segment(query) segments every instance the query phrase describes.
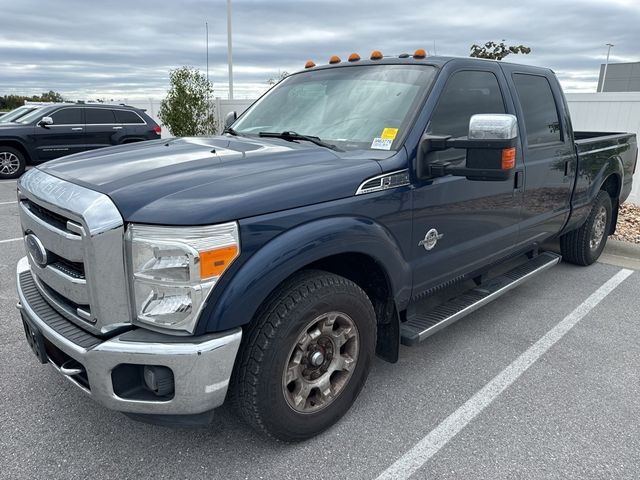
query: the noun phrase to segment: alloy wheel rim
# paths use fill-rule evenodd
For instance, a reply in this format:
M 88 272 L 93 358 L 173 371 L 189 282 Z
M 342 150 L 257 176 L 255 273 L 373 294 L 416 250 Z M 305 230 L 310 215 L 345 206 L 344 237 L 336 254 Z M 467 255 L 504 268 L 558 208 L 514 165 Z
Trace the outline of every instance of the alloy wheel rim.
M 341 312 L 333 311 L 318 316 L 305 327 L 298 336 L 284 367 L 282 379 L 282 388 L 284 396 L 290 408 L 299 413 L 314 413 L 323 409 L 335 401 L 344 390 L 352 375 L 358 360 L 360 342 L 358 329 L 351 317 Z
M 10 152 L 0 152 L 0 174 L 10 175 L 14 174 L 18 171 L 20 166 L 20 162 L 17 156 Z
M 607 215 L 605 207 L 601 206 L 597 213 L 595 218 L 591 236 L 590 241 L 590 249 L 595 250 L 598 248 L 604 237 L 606 224 Z

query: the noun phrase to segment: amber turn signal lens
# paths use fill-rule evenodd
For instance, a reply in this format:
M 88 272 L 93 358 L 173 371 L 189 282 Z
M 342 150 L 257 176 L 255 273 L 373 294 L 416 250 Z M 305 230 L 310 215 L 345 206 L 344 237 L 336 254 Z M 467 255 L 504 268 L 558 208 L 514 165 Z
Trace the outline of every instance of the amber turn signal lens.
M 336 64 L 341 62 L 341 60 L 338 56 L 334 55 L 330 58 L 329 63 L 332 64 Z
M 426 57 L 427 53 L 424 49 L 417 49 L 414 53 L 414 58 L 418 59 L 422 59 Z
M 376 50 L 372 52 L 371 55 L 370 59 L 373 60 L 379 60 L 383 58 L 383 56 L 381 52 L 377 50 Z
M 509 170 L 515 168 L 516 154 L 516 150 L 515 146 L 510 148 L 506 148 L 502 150 L 501 162 L 501 166 L 502 170 Z
M 352 53 L 348 58 L 348 61 L 351 62 L 359 61 L 360 60 L 360 56 L 356 53 Z
M 308 60 L 305 65 L 304 68 L 306 69 L 315 67 L 316 65 L 312 60 Z
M 200 252 L 200 271 L 201 279 L 220 276 L 228 267 L 238 254 L 238 247 L 233 245 L 208 251 Z

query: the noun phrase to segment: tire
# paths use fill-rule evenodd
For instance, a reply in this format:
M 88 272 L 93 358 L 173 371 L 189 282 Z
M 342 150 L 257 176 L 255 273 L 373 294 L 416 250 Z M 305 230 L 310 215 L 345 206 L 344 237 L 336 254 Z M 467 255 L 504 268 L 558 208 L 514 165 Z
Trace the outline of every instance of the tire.
M 363 290 L 348 279 L 327 272 L 309 270 L 296 274 L 279 287 L 261 308 L 243 339 L 233 377 L 231 388 L 235 407 L 243 419 L 255 429 L 272 437 L 286 442 L 299 441 L 315 436 L 337 422 L 352 405 L 365 383 L 375 351 L 376 335 L 376 320 L 372 304 Z
M 6 146 L 0 146 L 0 179 L 12 179 L 20 177 L 24 173 L 26 166 L 26 160 L 24 154 L 18 150 L 14 148 Z
M 608 193 L 604 191 L 600 191 L 596 197 L 588 217 L 584 224 L 578 229 L 567 233 L 560 238 L 560 245 L 563 258 L 567 262 L 583 266 L 590 265 L 598 259 L 605 247 L 612 220 L 612 203 Z

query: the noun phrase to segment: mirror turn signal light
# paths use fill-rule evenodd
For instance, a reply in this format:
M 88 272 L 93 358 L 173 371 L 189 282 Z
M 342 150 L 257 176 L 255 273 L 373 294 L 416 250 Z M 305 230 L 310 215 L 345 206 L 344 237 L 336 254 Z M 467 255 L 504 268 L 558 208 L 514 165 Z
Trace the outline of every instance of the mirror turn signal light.
M 510 170 L 515 167 L 516 157 L 516 150 L 515 146 L 510 148 L 506 148 L 502 149 L 501 162 L 501 170 Z
M 373 60 L 379 60 L 383 58 L 383 56 L 381 52 L 377 50 L 374 50 L 371 54 L 370 59 Z
M 357 53 L 353 53 L 348 57 L 348 61 L 351 62 L 355 62 L 360 60 L 361 58 Z
M 304 68 L 306 69 L 315 67 L 316 65 L 312 60 L 308 60 L 305 65 Z
M 341 62 L 341 58 L 335 55 L 334 55 L 330 58 L 329 63 L 330 64 L 336 64 Z

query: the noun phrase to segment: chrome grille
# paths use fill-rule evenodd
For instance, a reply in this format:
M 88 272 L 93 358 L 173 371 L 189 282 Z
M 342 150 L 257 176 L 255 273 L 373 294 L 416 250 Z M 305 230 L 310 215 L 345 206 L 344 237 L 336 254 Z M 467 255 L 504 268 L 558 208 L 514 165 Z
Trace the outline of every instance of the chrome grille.
M 46 264 L 38 263 L 28 251 L 27 257 L 34 277 L 34 283 L 50 306 L 66 318 L 92 333 L 104 334 L 130 324 L 132 315 L 126 283 L 123 240 L 124 230 L 122 218 L 115 206 L 106 195 L 57 178 L 37 169 L 32 169 L 21 177 L 18 185 L 19 207 L 23 234 L 34 234 L 46 252 Z

